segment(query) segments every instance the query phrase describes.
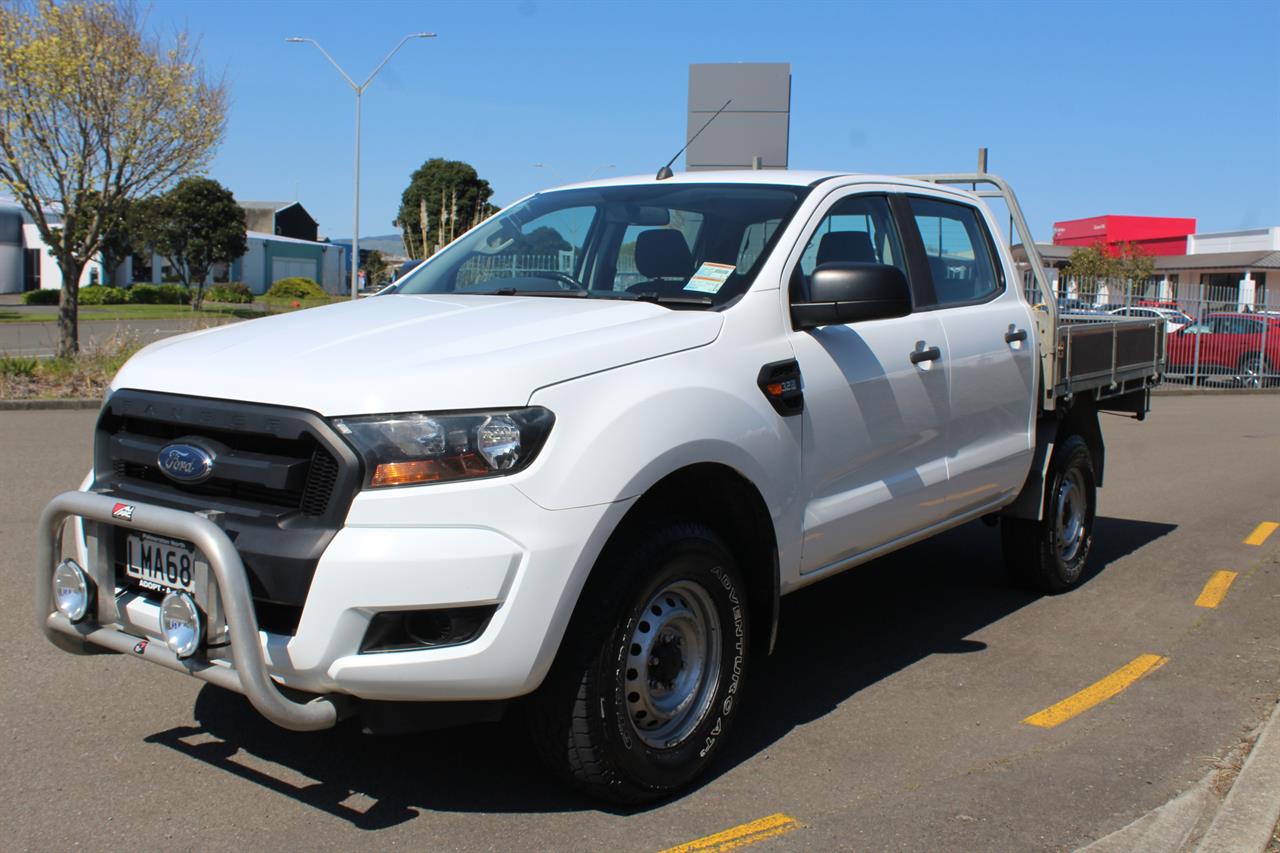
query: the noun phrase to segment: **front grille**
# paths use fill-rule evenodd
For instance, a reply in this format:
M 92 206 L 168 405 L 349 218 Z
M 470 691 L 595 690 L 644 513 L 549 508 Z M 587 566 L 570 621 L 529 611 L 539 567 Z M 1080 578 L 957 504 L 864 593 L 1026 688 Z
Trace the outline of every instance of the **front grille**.
M 338 476 L 338 462 L 313 436 L 305 434 L 290 439 L 136 418 L 125 418 L 110 435 L 112 466 L 118 477 L 186 494 L 217 497 L 278 510 L 296 510 L 307 516 L 322 516 L 329 505 Z M 215 463 L 214 476 L 198 485 L 176 482 L 165 475 L 153 461 L 160 448 L 171 441 L 191 438 L 215 442 L 227 452 L 218 454 L 223 464 Z M 293 486 L 273 487 L 264 469 L 222 474 L 242 454 L 257 459 L 268 457 L 297 471 L 290 474 Z M 128 459 L 119 458 L 126 447 L 132 451 Z
M 312 456 L 305 486 L 300 497 L 300 508 L 303 514 L 309 516 L 317 516 L 323 514 L 328 505 L 336 484 L 339 472 L 338 461 L 327 451 L 319 447 Z
M 303 490 L 274 489 L 255 483 L 213 478 L 203 483 L 192 485 L 175 483 L 154 467 L 116 460 L 112 466 L 118 475 L 126 480 L 149 483 L 190 494 L 224 498 L 245 503 L 289 510 L 303 508 Z M 309 515 L 319 515 L 324 512 L 329 496 L 327 492 L 310 502 L 314 511 L 303 513 Z
M 275 633 L 293 633 L 319 559 L 336 534 L 363 479 L 361 461 L 321 416 L 303 410 L 129 390 L 112 393 L 98 421 L 95 446 L 95 489 L 102 493 L 189 511 L 216 510 L 218 523 L 232 540 L 244 564 L 260 626 Z M 175 482 L 160 469 L 157 456 L 170 443 L 189 443 L 203 448 L 213 456 L 212 476 L 200 483 Z M 115 561 L 123 559 L 123 538 L 116 543 Z

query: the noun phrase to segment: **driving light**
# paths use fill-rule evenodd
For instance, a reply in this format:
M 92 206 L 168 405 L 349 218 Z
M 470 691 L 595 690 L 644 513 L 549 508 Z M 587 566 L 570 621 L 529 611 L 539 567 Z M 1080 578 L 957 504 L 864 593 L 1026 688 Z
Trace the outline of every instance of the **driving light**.
M 55 605 L 60 612 L 73 622 L 77 622 L 84 618 L 87 613 L 91 599 L 92 585 L 82 569 L 74 560 L 68 559 L 58 563 L 52 579 Z
M 369 471 L 367 485 L 371 488 L 479 478 L 513 473 L 527 467 L 541 448 L 554 422 L 553 414 L 540 406 L 511 410 L 447 414 L 417 413 L 339 418 L 331 422 L 360 453 Z
M 161 631 L 166 643 L 171 651 L 180 658 L 188 658 L 199 648 L 202 631 L 202 622 L 199 611 L 189 594 L 180 592 L 171 592 L 163 598 L 160 607 Z

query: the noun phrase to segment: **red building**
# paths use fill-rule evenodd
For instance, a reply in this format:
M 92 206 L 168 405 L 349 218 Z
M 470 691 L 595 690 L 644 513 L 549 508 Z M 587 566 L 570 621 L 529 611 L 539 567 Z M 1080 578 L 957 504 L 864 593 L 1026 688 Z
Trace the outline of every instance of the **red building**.
M 1105 215 L 1096 217 L 1054 223 L 1053 245 L 1072 246 L 1091 246 L 1100 242 L 1109 248 L 1122 243 L 1131 243 L 1141 247 L 1149 254 L 1158 256 L 1185 255 L 1188 235 L 1195 233 L 1196 219 L 1189 218 Z

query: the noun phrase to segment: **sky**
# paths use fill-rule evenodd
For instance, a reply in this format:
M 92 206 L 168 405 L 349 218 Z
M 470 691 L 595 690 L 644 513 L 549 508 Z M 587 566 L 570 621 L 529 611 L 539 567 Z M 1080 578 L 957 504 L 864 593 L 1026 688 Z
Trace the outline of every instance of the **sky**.
M 543 188 L 591 177 L 654 173 L 684 142 L 690 62 L 791 62 L 790 167 L 898 174 L 973 170 L 979 146 L 990 148 L 989 169 L 1012 182 L 1038 242 L 1050 242 L 1053 221 L 1107 214 L 1195 217 L 1198 232 L 1280 225 L 1280 63 L 1269 46 L 1280 25 L 1280 2 L 787 2 L 550 2 L 379 2 L 154 0 L 148 24 L 164 38 L 181 28 L 196 36 L 207 72 L 226 81 L 231 95 L 226 137 L 207 173 L 245 200 L 299 200 L 320 223 L 320 234 L 338 239 L 352 234 L 354 93 L 313 45 L 285 43 L 286 36 L 313 37 L 360 83 L 408 32 L 434 31 L 438 38 L 408 42 L 363 94 L 361 236 L 389 234 L 411 172 L 431 157 L 465 160 L 490 182 L 500 206 Z

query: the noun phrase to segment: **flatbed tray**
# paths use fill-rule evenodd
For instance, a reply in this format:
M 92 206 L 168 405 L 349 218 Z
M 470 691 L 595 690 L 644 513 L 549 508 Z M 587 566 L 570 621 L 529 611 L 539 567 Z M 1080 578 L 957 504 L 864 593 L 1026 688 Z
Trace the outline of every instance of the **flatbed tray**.
M 1166 332 L 1164 320 L 1153 318 L 1120 318 L 1103 315 L 1081 314 L 1059 315 L 1057 329 L 1057 373 L 1054 384 L 1054 396 L 1060 398 L 1091 391 L 1100 399 L 1112 393 L 1128 393 L 1140 388 L 1149 388 L 1159 383 L 1164 373 Z

